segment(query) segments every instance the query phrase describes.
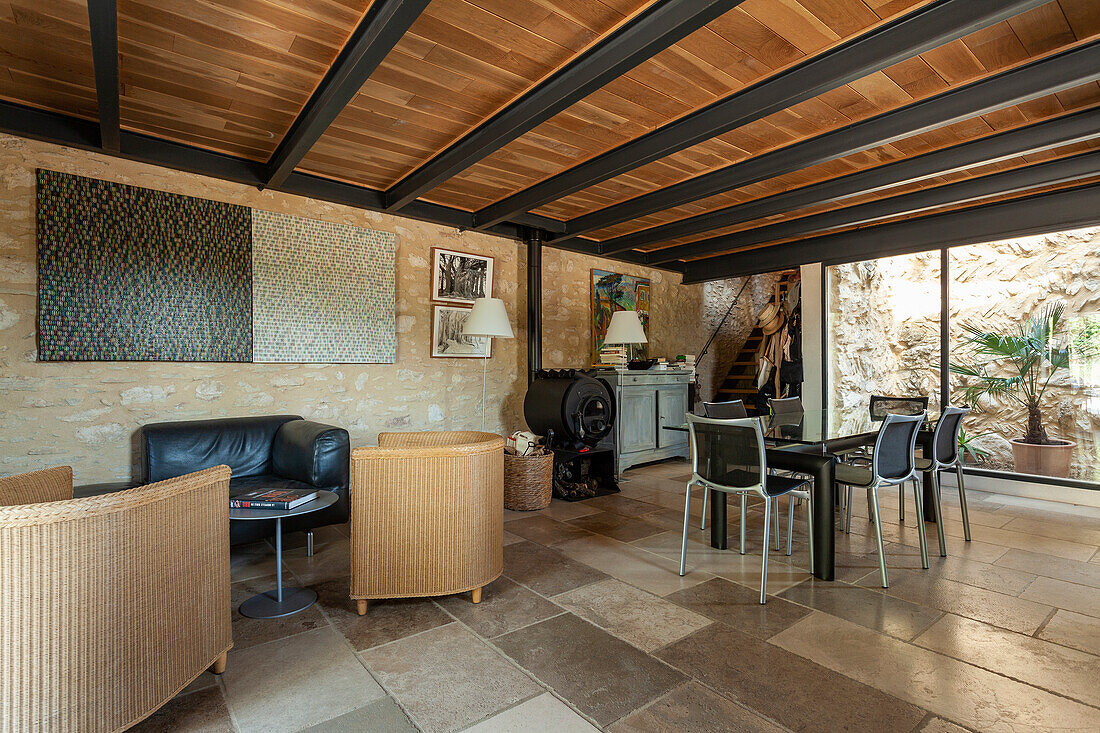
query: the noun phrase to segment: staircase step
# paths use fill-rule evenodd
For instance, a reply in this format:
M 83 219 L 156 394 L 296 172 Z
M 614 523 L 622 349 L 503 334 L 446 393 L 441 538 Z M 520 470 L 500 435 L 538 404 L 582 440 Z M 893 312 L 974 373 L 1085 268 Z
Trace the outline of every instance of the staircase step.
M 744 394 L 756 394 L 758 390 L 750 388 L 729 388 L 723 387 L 718 390 L 719 393 Z

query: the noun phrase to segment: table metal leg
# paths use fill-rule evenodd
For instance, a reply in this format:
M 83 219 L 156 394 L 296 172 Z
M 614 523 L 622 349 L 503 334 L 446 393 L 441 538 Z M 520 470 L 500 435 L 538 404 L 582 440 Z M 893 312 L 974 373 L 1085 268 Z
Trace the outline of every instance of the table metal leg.
M 727 493 L 718 491 L 711 491 L 710 499 L 711 517 L 711 547 L 723 550 L 727 549 L 726 515 L 727 503 Z
M 275 536 L 276 544 L 276 556 L 277 602 L 283 604 L 282 565 L 282 540 L 281 517 L 276 519 L 276 532 Z
M 813 574 L 819 579 L 831 581 L 835 579 L 835 529 L 834 508 L 836 500 L 836 487 L 834 483 L 834 465 L 832 460 L 820 462 L 813 474 L 814 478 L 813 489 L 814 495 L 812 504 L 814 537 Z
M 936 477 L 933 471 L 927 471 L 923 473 L 923 513 L 924 521 L 935 523 L 936 521 L 933 491 L 935 490 Z
M 317 601 L 317 594 L 313 590 L 293 587 L 284 589 L 282 578 L 283 569 L 282 558 L 282 537 L 281 518 L 276 518 L 275 544 L 276 556 L 276 589 L 255 595 L 242 603 L 239 610 L 242 615 L 252 618 L 270 619 L 293 615 L 311 606 Z

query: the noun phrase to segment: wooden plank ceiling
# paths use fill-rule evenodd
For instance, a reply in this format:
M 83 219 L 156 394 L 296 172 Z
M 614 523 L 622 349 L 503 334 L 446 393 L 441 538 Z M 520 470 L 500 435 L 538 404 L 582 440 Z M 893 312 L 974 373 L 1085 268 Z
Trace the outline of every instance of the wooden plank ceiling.
M 300 161 L 296 171 L 368 189 L 377 198 L 536 87 L 633 24 L 660 0 L 432 0 Z M 285 0 L 117 0 L 119 95 L 122 129 L 265 165 L 357 29 L 385 0 Z M 744 0 L 618 77 L 490 152 L 421 195 L 421 202 L 472 213 L 791 68 L 940 0 Z M 531 213 L 563 223 L 857 122 L 1100 39 L 1100 4 L 1095 0 L 1052 0 L 743 126 L 551 201 Z M 0 100 L 80 120 L 96 121 L 97 92 L 87 3 L 76 0 L 0 0 Z M 1091 82 L 863 151 L 592 231 L 570 245 L 598 253 L 600 241 L 897 161 L 1100 105 L 1100 82 Z M 927 188 L 1070 157 L 1100 147 L 1096 138 L 1033 152 L 700 233 L 645 243 L 625 257 L 645 263 L 647 253 Z M 1093 181 L 1087 177 L 1006 195 L 1017 196 Z M 922 216 L 948 207 L 900 215 Z

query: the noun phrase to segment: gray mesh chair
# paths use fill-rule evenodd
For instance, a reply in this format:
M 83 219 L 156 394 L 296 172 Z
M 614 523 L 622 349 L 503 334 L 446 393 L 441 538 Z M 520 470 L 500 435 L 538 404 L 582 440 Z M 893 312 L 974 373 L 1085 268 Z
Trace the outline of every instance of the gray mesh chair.
M 742 400 L 733 400 L 722 402 L 703 402 L 704 413 L 706 417 L 721 419 L 735 419 L 748 417 L 746 409 Z
M 869 400 L 869 413 L 872 420 L 882 420 L 889 414 L 897 414 L 910 416 L 926 414 L 929 400 L 928 396 L 886 396 L 872 394 Z M 857 440 L 844 444 L 833 444 L 830 451 L 844 460 L 857 463 L 871 461 L 872 445 Z M 899 485 L 899 521 L 904 522 L 905 516 L 904 485 Z
M 932 444 L 932 455 L 917 459 L 916 463 L 917 471 L 933 473 L 936 497 L 940 495 L 939 472 L 954 469 L 957 478 L 965 540 L 970 542 L 971 538 L 962 467 L 962 454 L 957 443 L 963 419 L 969 412 L 969 408 L 948 406 L 944 410 L 936 426 Z M 941 555 L 946 555 L 942 524 L 939 513 L 941 509 L 937 505 L 937 525 L 941 547 Z
M 712 490 L 739 495 L 741 499 L 740 552 L 745 554 L 746 499 L 750 494 L 764 499 L 763 558 L 761 580 L 760 603 L 766 604 L 766 593 L 769 539 L 774 501 L 781 496 L 799 497 L 807 500 L 807 518 L 811 566 L 813 562 L 812 500 L 807 479 L 771 475 L 767 472 L 765 447 L 759 418 L 723 420 L 687 415 L 692 449 L 692 475 L 686 487 L 684 526 L 679 574 L 686 574 L 686 554 L 692 486 L 699 486 L 706 492 Z M 788 522 L 793 524 L 794 499 L 789 502 Z M 786 555 L 791 555 L 791 540 L 789 535 Z
M 917 481 L 918 489 L 914 492 L 918 521 L 918 534 L 923 568 L 927 569 L 929 565 L 923 521 L 922 493 L 919 488 L 920 478 L 916 465 L 915 450 L 919 430 L 925 419 L 925 415 L 910 416 L 887 413 L 875 440 L 870 469 L 843 463 L 836 464 L 834 476 L 837 484 L 848 485 L 846 507 L 845 531 L 850 532 L 851 523 L 852 487 L 865 488 L 868 492 L 868 502 L 872 520 L 874 524 L 880 565 L 882 587 L 889 587 L 884 551 L 880 508 L 878 500 L 878 489 L 883 486 L 900 485 L 910 481 Z M 936 513 L 939 518 L 939 505 L 938 498 L 934 493 Z

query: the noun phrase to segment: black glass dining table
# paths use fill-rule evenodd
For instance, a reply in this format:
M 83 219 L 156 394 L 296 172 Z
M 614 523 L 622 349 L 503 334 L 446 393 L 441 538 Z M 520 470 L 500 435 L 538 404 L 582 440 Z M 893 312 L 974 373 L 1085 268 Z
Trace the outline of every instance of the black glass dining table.
M 768 468 L 807 474 L 813 477 L 814 566 L 812 570 L 814 576 L 823 580 L 835 580 L 835 530 L 834 511 L 838 495 L 834 479 L 834 455 L 837 451 L 873 441 L 881 422 L 864 409 L 858 410 L 834 408 L 760 417 L 764 436 L 769 446 L 765 451 Z M 711 518 L 711 545 L 718 549 L 727 549 L 726 514 L 726 493 L 712 490 L 710 496 Z M 926 508 L 931 506 L 931 478 L 926 476 L 924 482 Z M 922 430 L 921 444 L 930 446 L 931 430 Z M 680 425 L 664 425 L 667 430 L 688 431 L 685 423 Z

